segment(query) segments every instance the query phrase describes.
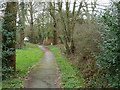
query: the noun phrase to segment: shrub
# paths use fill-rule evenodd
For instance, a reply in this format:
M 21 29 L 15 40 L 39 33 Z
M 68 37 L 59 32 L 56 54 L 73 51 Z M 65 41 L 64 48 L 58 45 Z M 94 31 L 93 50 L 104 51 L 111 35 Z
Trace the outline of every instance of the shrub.
M 98 29 L 99 32 L 101 36 L 101 40 L 102 41 L 98 40 L 98 44 L 100 44 L 98 46 L 100 50 L 100 53 L 96 55 L 95 56 L 97 60 L 97 62 L 96 62 L 100 70 L 98 72 L 100 75 L 100 72 L 105 71 L 101 74 L 103 75 L 99 77 L 99 75 L 94 74 L 94 80 L 93 84 L 96 86 L 98 84 L 94 84 L 98 81 L 105 82 L 98 86 L 103 87 L 119 87 L 120 85 L 120 59 L 119 61 L 118 56 L 120 52 L 118 52 L 119 47 L 118 43 L 119 39 L 117 35 L 120 31 L 119 30 L 119 25 L 118 27 L 119 21 L 117 15 L 118 17 L 118 4 L 114 2 L 112 2 L 110 6 L 104 11 L 100 12 L 100 15 L 98 15 L 98 23 L 100 26 Z

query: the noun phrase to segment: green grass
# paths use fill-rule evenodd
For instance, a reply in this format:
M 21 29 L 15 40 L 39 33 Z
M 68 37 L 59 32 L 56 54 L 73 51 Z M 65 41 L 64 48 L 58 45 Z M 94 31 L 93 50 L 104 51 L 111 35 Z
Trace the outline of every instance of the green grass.
M 61 76 L 61 83 L 63 88 L 81 88 L 83 85 L 83 79 L 78 76 L 77 75 L 77 70 L 74 70 L 71 64 L 68 62 L 66 60 L 60 53 L 60 48 L 57 46 L 47 46 L 47 48 L 51 50 L 51 52 L 52 50 L 55 55 L 56 61 L 56 62 L 58 66 Z
M 36 61 L 37 63 L 39 59 L 40 60 L 42 53 L 42 51 L 40 49 L 36 48 L 36 46 L 29 43 L 27 43 L 27 48 L 22 49 L 20 50 L 16 50 L 17 55 L 16 56 L 16 61 L 17 71 L 23 72 L 23 73 L 29 70 L 28 66 L 29 67 L 30 67 L 34 65 L 35 63 L 36 65 Z
M 41 57 L 43 52 L 38 48 L 37 49 L 35 44 L 33 44 L 27 43 L 25 47 L 26 48 L 21 49 L 17 49 L 16 52 L 16 70 L 17 72 L 12 74 L 14 75 L 10 77 L 12 78 L 8 78 L 8 79 L 3 81 L 2 83 L 2 87 L 5 88 L 18 88 L 23 87 L 21 83 L 23 82 L 24 78 L 24 77 L 28 71 L 29 71 L 31 67 L 37 63 L 39 61 Z

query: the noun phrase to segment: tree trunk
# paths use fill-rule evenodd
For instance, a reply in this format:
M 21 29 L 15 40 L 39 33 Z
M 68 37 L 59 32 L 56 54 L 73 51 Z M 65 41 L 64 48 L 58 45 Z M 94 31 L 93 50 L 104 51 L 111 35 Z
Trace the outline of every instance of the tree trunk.
M 26 3 L 22 2 L 20 4 L 20 11 L 21 9 L 20 14 L 20 23 L 21 23 L 20 27 L 21 25 L 20 29 L 21 27 L 20 32 L 20 48 L 23 48 L 25 44 L 24 43 L 24 35 L 25 23 L 25 12 L 26 14 L 25 8 L 25 4 Z
M 69 18 L 69 5 L 68 7 L 69 4 L 67 0 L 66 5 L 66 28 L 67 34 L 66 32 L 67 35 L 68 43 L 70 43 L 71 37 L 71 32 L 70 27 L 69 24 L 70 26 L 69 21 L 70 23 Z
M 28 2 L 30 3 L 30 15 L 31 19 L 30 24 L 30 42 L 33 43 L 34 43 L 34 37 L 33 39 L 34 35 L 33 37 L 34 33 L 33 26 L 33 9 L 32 2 Z
M 53 7 L 52 2 L 49 2 L 50 8 L 50 14 L 52 17 L 54 21 L 53 26 L 53 45 L 56 45 L 57 43 L 57 30 L 56 32 L 57 26 L 57 22 L 55 14 L 55 2 Z
M 66 50 L 66 52 L 69 56 L 70 53 L 70 51 L 69 42 L 70 44 L 69 40 L 68 31 L 66 30 L 68 30 L 66 26 L 65 20 L 63 16 L 62 9 L 62 3 L 60 2 L 58 2 L 58 6 L 61 19 L 62 22 L 64 27 L 63 31 L 64 33 L 64 43 Z
M 8 54 L 4 56 L 4 54 L 2 58 L 3 66 L 3 68 L 5 64 L 7 66 L 5 67 L 11 68 L 9 67 L 13 68 L 13 71 L 16 71 L 16 46 L 15 48 L 16 44 L 15 42 L 16 40 L 16 24 L 17 10 L 17 3 L 15 2 L 7 2 L 5 13 L 4 19 L 4 23 L 3 27 L 4 31 L 2 31 L 7 33 L 5 34 L 4 32 L 2 36 L 3 37 L 2 42 L 4 44 L 2 50 L 4 51 L 2 52 L 7 52 L 9 51 L 9 53 L 6 53 Z M 8 36 L 5 35 L 8 34 Z
M 54 23 L 53 36 L 53 45 L 57 45 L 57 35 L 56 26 L 56 22 Z
M 24 29 L 22 27 L 22 30 L 20 32 L 20 48 L 23 48 L 24 46 Z

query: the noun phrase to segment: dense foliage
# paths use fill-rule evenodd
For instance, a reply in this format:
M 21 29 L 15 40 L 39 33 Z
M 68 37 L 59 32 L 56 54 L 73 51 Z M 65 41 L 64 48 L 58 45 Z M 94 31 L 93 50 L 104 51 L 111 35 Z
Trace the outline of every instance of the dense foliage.
M 15 57 L 16 59 L 15 55 L 16 57 L 15 52 L 16 54 L 15 49 L 16 40 L 15 42 L 16 38 L 16 27 L 17 29 L 16 25 L 17 9 L 16 10 L 17 6 L 17 3 L 12 2 L 8 3 L 10 2 L 7 2 L 5 8 L 4 16 L 2 26 L 2 63 L 3 71 L 3 75 L 2 79 L 5 79 L 3 78 L 7 76 L 5 75 L 4 75 L 6 71 L 15 71 L 16 67 L 15 66 Z M 14 8 L 13 6 L 14 4 Z
M 98 43 L 99 43 L 100 52 L 97 56 L 96 54 L 97 64 L 100 70 L 98 71 L 97 76 L 95 73 L 94 76 L 95 81 L 94 83 L 93 81 L 94 86 L 105 87 L 119 87 L 120 85 L 120 61 L 118 57 L 120 52 L 117 51 L 119 51 L 119 47 L 118 40 L 119 42 L 118 33 L 120 32 L 119 29 L 118 9 L 118 4 L 114 2 L 112 2 L 110 6 L 105 11 L 101 12 L 98 18 L 98 24 L 101 26 L 97 29 L 99 29 L 99 32 L 101 36 L 101 38 Z M 98 82 L 99 81 L 103 83 L 99 83 L 99 86 L 96 82 Z M 102 75 L 103 76 L 98 75 L 98 73 Z

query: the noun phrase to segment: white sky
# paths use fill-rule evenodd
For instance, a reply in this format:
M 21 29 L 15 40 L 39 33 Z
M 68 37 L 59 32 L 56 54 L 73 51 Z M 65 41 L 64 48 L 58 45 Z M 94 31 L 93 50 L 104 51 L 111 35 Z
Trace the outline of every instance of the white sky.
M 99 5 L 100 4 L 105 4 L 103 3 L 107 4 L 112 0 L 98 0 Z
M 97 0 L 97 4 L 102 5 L 104 5 L 102 6 L 97 6 L 97 8 L 101 8 L 104 9 L 105 7 L 104 6 L 108 6 L 111 0 Z M 74 0 L 67 0 L 71 2 L 70 9 L 72 12 Z M 91 4 L 91 2 L 94 2 L 96 0 L 84 0 L 88 3 Z M 65 3 L 64 2 L 63 8 L 63 9 L 67 8 L 65 6 Z M 67 1 L 65 0 L 63 0 L 63 2 Z M 78 7 L 75 8 L 78 9 Z M 77 0 L 80 1 L 82 0 Z M 79 4 L 79 3 L 78 2 L 78 4 Z M 78 5 L 77 4 L 77 6 L 78 6 Z M 89 6 L 90 8 L 90 5 Z

